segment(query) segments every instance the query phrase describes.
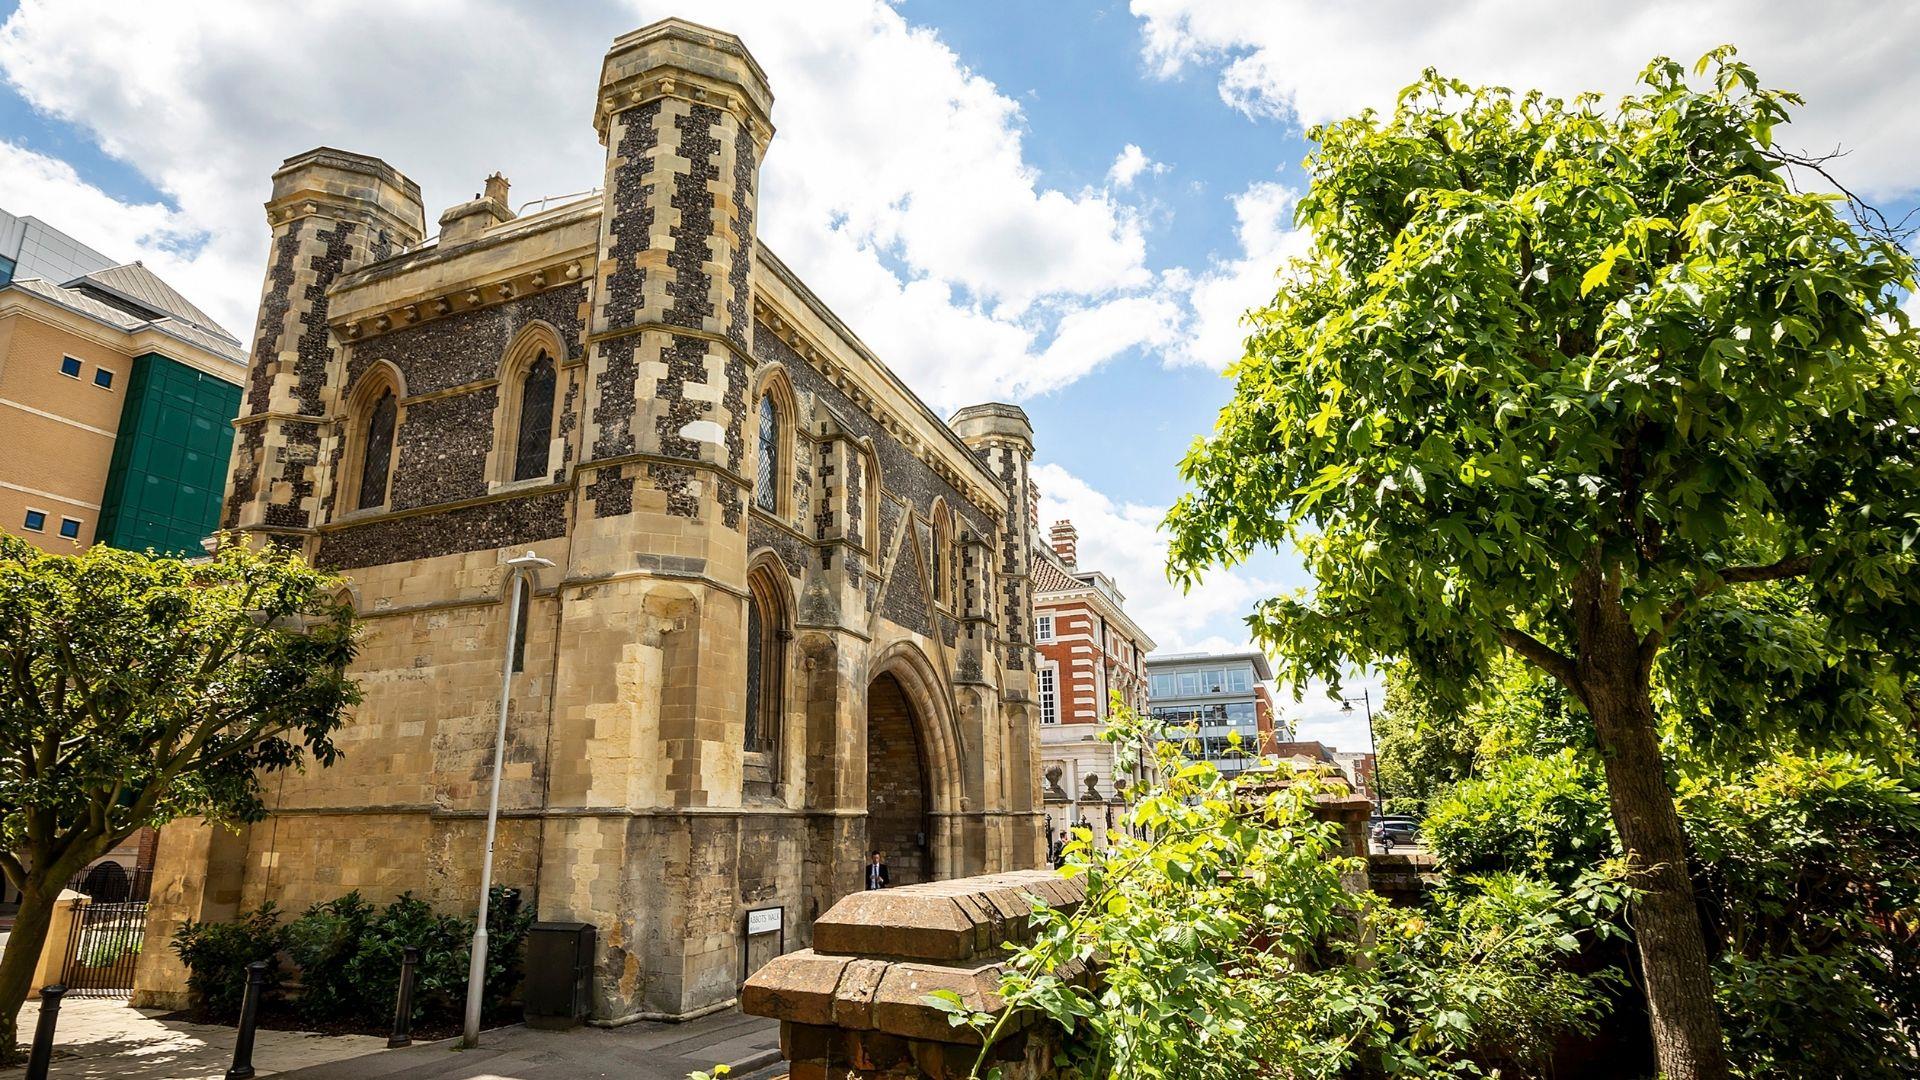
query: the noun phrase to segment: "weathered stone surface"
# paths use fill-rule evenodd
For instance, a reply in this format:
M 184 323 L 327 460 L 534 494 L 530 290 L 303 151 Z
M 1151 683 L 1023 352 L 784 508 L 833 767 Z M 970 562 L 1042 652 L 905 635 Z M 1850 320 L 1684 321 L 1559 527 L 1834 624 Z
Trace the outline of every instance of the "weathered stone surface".
M 776 1016 L 802 1024 L 831 1025 L 840 1022 L 836 1015 L 840 998 L 837 991 L 848 968 L 852 965 L 866 963 L 847 956 L 827 956 L 809 949 L 787 954 L 762 967 L 741 992 L 741 1009 L 756 1015 Z
M 756 239 L 758 173 L 773 134 L 766 77 L 737 38 L 675 19 L 621 37 L 608 52 L 593 116 L 606 153 L 601 194 L 513 218 L 503 187 L 452 216 L 439 243 L 422 243 L 417 189 L 381 161 L 322 149 L 276 173 L 266 295 L 229 490 L 228 522 L 345 573 L 365 632 L 352 670 L 364 697 L 340 735 L 341 762 L 275 781 L 272 828 L 251 829 L 205 890 L 183 887 L 216 868 L 204 845 L 167 863 L 172 881 L 155 881 L 155 927 L 211 910 L 207 891 L 296 910 L 356 888 L 376 902 L 409 890 L 446 910 L 465 910 L 477 888 L 503 664 L 517 657 L 508 703 L 495 881 L 521 889 L 542 920 L 585 920 L 599 928 L 592 1010 L 598 1020 L 680 1016 L 734 999 L 746 971 L 813 943 L 815 918 L 861 886 L 867 852 L 884 846 L 902 882 L 1040 865 L 1042 846 L 1024 561 L 1032 430 L 1018 408 L 995 404 L 947 426 Z M 798 1016 L 871 1018 L 887 971 L 844 954 L 757 991 Z M 996 949 L 1026 901 L 929 893 L 907 902 L 949 913 L 905 934 L 910 950 L 960 958 Z M 547 464 L 542 475 L 519 477 L 522 439 L 537 453 L 521 362 L 544 352 L 557 370 Z M 508 640 L 509 560 L 530 550 L 554 564 L 536 575 L 518 640 Z M 772 512 L 757 505 L 761 400 L 776 406 Z M 367 454 L 375 402 L 393 402 L 394 452 Z M 151 1001 L 179 988 L 179 966 L 152 962 L 141 988 Z M 930 571 L 965 566 L 962 612 Z M 907 1051 L 882 1039 L 856 1052 L 904 1069 Z M 777 913 L 778 930 L 748 935 L 748 925 Z M 171 955 L 161 937 L 144 954 Z
M 814 923 L 814 947 L 824 952 L 932 960 L 966 960 L 990 955 L 1006 943 L 1023 939 L 1034 897 L 1069 911 L 1085 896 L 1078 880 L 1064 879 L 1051 870 L 1035 870 L 928 883 L 848 896 Z

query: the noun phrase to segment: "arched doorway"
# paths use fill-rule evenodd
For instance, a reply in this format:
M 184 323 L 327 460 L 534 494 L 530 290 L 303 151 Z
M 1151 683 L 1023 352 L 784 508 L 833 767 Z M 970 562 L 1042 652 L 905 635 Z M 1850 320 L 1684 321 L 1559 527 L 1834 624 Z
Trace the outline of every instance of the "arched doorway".
M 868 849 L 882 852 L 888 865 L 891 884 L 896 886 L 932 880 L 934 875 L 928 775 L 913 707 L 899 680 L 891 672 L 882 672 L 869 686 L 867 736 L 867 805 Z

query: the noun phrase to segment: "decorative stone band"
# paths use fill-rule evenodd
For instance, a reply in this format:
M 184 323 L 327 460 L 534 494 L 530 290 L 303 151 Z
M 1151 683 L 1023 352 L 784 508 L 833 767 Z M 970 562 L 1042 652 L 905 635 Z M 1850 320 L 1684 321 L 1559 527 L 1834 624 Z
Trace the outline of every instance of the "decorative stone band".
M 580 258 L 570 257 L 531 270 L 522 268 L 503 278 L 466 283 L 431 296 L 411 298 L 376 311 L 361 311 L 340 315 L 330 320 L 331 328 L 340 338 L 357 343 L 363 343 L 388 332 L 413 326 L 448 315 L 495 305 L 579 281 L 583 274 Z
M 964 1077 L 976 1056 L 980 1038 L 974 1029 L 949 1025 L 947 1014 L 926 1001 L 935 991 L 952 991 L 971 1008 L 992 1013 L 1000 1008 L 997 991 L 1007 947 L 1031 939 L 1030 917 L 1035 899 L 1067 912 L 1084 902 L 1084 884 L 1046 869 L 966 878 L 851 894 L 814 922 L 814 948 L 780 956 L 755 973 L 743 989 L 740 1006 L 748 1013 L 782 1020 L 782 1048 L 795 1077 Z M 1036 1078 L 1051 1075 L 1055 1031 L 1051 1027 L 1022 1025 L 997 1042 L 994 1056 L 1009 1077 Z

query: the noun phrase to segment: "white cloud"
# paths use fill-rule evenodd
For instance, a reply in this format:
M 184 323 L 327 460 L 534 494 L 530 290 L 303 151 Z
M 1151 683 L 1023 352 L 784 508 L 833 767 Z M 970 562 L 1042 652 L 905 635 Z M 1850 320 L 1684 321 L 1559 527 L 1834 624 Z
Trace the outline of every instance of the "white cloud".
M 1558 93 L 1625 90 L 1651 57 L 1664 54 L 1688 63 L 1719 43 L 1734 43 L 1766 84 L 1799 90 L 1809 101 L 1797 122 L 1778 134 L 1789 148 L 1827 151 L 1838 145 L 1851 151 L 1839 169 L 1852 186 L 1885 198 L 1920 189 L 1920 140 L 1911 139 L 1913 104 L 1920 96 L 1920 5 L 1834 0 L 1814 12 L 1798 0 L 1698 0 L 1685 4 L 1635 0 L 1579 5 L 1541 4 L 1525 0 L 1472 0 L 1461 5 L 1402 0 L 1368 4 L 1327 4 L 1298 0 L 1132 0 L 1132 12 L 1142 20 L 1143 51 L 1150 65 L 1168 77 L 1194 66 L 1216 68 L 1222 99 L 1253 116 L 1286 116 L 1306 126 L 1351 114 L 1364 107 L 1391 108 L 1395 93 L 1430 65 L 1470 82 L 1542 88 Z
M 126 261 L 143 260 L 164 276 L 180 279 L 183 286 L 193 273 L 191 259 L 178 255 L 204 241 L 204 235 L 186 218 L 160 202 L 130 203 L 119 201 L 81 179 L 70 164 L 0 140 L 0 206 L 42 218 L 107 257 Z
M 1108 172 L 1108 182 L 1116 188 L 1130 188 L 1141 174 L 1162 175 L 1171 167 L 1166 164 L 1152 159 L 1137 145 L 1128 143 L 1114 160 Z
M 1239 256 L 1215 261 L 1208 269 L 1183 281 L 1191 310 L 1191 321 L 1179 346 L 1164 355 L 1169 362 L 1222 369 L 1240 358 L 1247 331 L 1242 321 L 1244 313 L 1272 301 L 1278 286 L 1277 271 L 1287 259 L 1305 253 L 1309 237 L 1291 226 L 1296 191 L 1276 182 L 1263 181 L 1254 183 L 1231 199 L 1236 213 Z
M 88 129 L 107 152 L 134 165 L 175 207 L 118 204 L 95 190 L 86 224 L 66 217 L 74 201 L 30 180 L 0 179 L 9 210 L 36 214 L 113 254 L 153 250 L 153 236 L 194 235 L 205 241 L 162 271 L 239 334 L 251 333 L 268 234 L 260 206 L 279 160 L 321 143 L 381 156 L 422 185 L 429 223 L 497 167 L 514 179 L 515 201 L 597 185 L 603 159 L 588 120 L 601 56 L 615 35 L 679 10 L 663 0 L 564 10 L 491 0 L 458 6 L 444 0 L 364 0 L 300 7 L 229 2 L 125 5 L 97 0 L 26 0 L 0 31 L 0 71 L 36 108 Z M 1073 380 L 1125 347 L 1165 336 L 1165 318 L 1145 298 L 1150 285 L 1140 213 L 1105 190 L 1064 191 L 1044 185 L 1024 156 L 1020 106 L 884 0 L 795 5 L 768 0 L 730 0 L 701 7 L 701 21 L 740 32 L 770 76 L 778 131 L 761 175 L 761 235 L 904 377 L 938 407 L 1042 392 Z M 1075 327 L 1096 310 L 1115 317 L 1098 335 Z M 60 163 L 30 159 L 36 176 Z
M 1056 463 L 1040 463 L 1031 474 L 1040 496 L 1039 519 L 1043 530 L 1058 520 L 1071 520 L 1079 533 L 1077 565 L 1109 574 L 1126 597 L 1125 611 L 1156 643 L 1158 652 L 1241 650 L 1251 648 L 1243 620 L 1257 600 L 1283 592 L 1283 584 L 1247 572 L 1246 567 L 1209 572 L 1204 583 L 1185 593 L 1166 576 L 1167 538 L 1158 528 L 1168 508 L 1114 500 Z

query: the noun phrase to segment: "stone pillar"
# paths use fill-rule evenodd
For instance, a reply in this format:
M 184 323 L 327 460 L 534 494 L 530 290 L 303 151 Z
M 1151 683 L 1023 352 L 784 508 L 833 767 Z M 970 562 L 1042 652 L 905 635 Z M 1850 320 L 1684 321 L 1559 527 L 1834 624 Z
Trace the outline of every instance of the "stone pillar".
M 63 889 L 56 899 L 45 939 L 33 973 L 29 988 L 29 996 L 38 998 L 41 988 L 62 982 L 74 924 L 82 919 L 85 910 L 92 902 L 90 897 L 71 889 Z
M 274 174 L 272 196 L 266 206 L 273 242 L 228 480 L 223 526 L 300 547 L 325 516 L 324 429 L 336 396 L 349 389 L 328 381 L 341 372 L 339 346 L 328 327 L 328 290 L 340 276 L 418 242 L 424 237 L 424 215 L 417 185 L 379 159 L 322 147 L 288 159 Z
M 790 1064 L 792 1080 L 903 1080 L 914 1077 L 954 1080 L 967 1077 L 978 1053 L 979 1037 L 972 1029 L 951 1027 L 946 1014 L 926 1002 L 932 991 L 952 990 L 973 1008 L 995 1010 L 1004 951 L 1008 945 L 1030 940 L 1031 897 L 1069 913 L 1085 900 L 1084 881 L 1037 869 L 850 894 L 814 923 L 812 948 L 777 957 L 750 977 L 740 997 L 743 1012 L 780 1019 L 782 1051 Z M 990 1056 L 1004 1080 L 1046 1080 L 1067 1075 L 1053 1064 L 1060 1033 L 1055 1024 L 1030 1020 L 1005 1033 Z
M 989 731 L 987 738 L 996 742 L 1001 770 L 997 778 L 1008 814 L 1002 844 L 1014 866 L 1039 866 L 1044 860 L 1044 815 L 1041 809 L 1039 763 L 1041 759 L 1033 673 L 1035 652 L 1032 640 L 1033 609 L 1030 570 L 1034 533 L 1030 474 L 1034 432 L 1023 410 L 1011 404 L 990 403 L 963 408 L 954 415 L 949 425 L 997 479 L 1008 496 L 994 554 L 992 616 L 999 629 L 1000 692 L 1007 721 L 1004 731 Z
M 239 915 L 248 843 L 248 826 L 240 826 L 238 831 L 184 818 L 166 825 L 158 848 L 142 949 L 136 964 L 132 1004 L 137 1007 L 181 1009 L 192 1005 L 186 986 L 187 971 L 170 946 L 175 932 L 189 921 L 230 921 Z

